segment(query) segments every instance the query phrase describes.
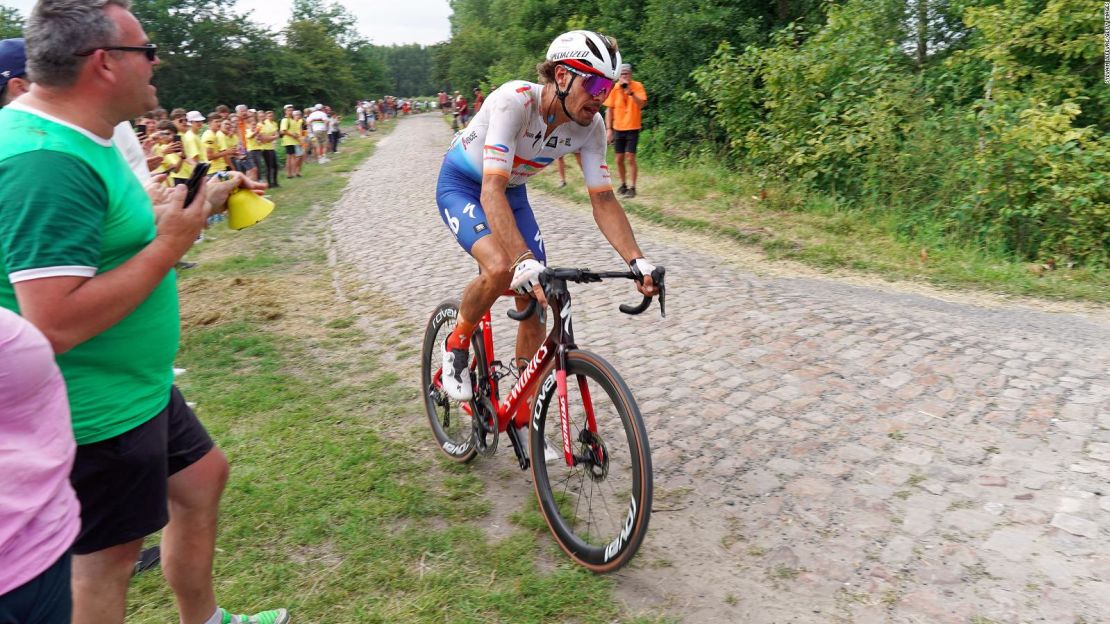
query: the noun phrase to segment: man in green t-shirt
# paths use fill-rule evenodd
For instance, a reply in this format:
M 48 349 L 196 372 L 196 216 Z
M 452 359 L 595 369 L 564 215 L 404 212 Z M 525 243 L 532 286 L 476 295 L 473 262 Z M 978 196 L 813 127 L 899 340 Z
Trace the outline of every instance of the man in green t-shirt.
M 185 624 L 227 624 L 235 619 L 216 605 L 211 577 L 218 504 L 228 473 L 227 461 L 172 384 L 172 363 L 178 347 L 179 315 L 173 266 L 192 244 L 214 206 L 221 210 L 234 187 L 256 187 L 240 173 L 209 183 L 189 206 L 184 206 L 185 188 L 142 187 L 111 140 L 114 125 L 158 106 L 151 79 L 157 51 L 129 9 L 129 0 L 39 0 L 26 23 L 27 68 L 34 81 L 29 91 L 0 111 L 0 210 L 0 306 L 18 312 L 48 337 L 66 382 L 77 452 L 70 479 L 81 503 L 81 530 L 73 547 L 72 586 L 75 624 L 115 624 L 124 622 L 129 576 L 144 537 L 163 528 L 163 563 Z M 273 624 L 289 619 L 284 609 L 259 614 L 258 621 Z

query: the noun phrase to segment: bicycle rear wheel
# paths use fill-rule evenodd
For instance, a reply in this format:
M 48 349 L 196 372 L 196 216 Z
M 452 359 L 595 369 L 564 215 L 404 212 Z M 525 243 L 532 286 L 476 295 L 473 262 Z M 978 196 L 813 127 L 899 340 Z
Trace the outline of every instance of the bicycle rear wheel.
M 624 381 L 610 364 L 595 354 L 573 349 L 567 355 L 568 422 L 565 432 L 560 421 L 556 386 L 557 372 L 551 371 L 538 392 L 530 426 L 529 446 L 535 487 L 541 512 L 558 544 L 573 560 L 596 573 L 607 573 L 621 568 L 635 555 L 643 540 L 649 524 L 652 501 L 652 471 L 649 446 L 644 425 L 633 396 Z M 563 436 L 569 438 L 571 451 L 582 460 L 571 468 L 566 465 L 563 453 Z M 560 457 L 551 463 L 543 463 L 545 437 Z M 591 406 L 596 426 L 592 430 L 588 425 L 588 410 Z
M 439 378 L 442 361 L 442 345 L 457 323 L 459 301 L 451 299 L 438 305 L 430 318 L 425 331 L 421 356 L 421 387 L 427 417 L 438 446 L 451 460 L 464 463 L 471 461 L 477 453 L 472 437 L 472 425 L 470 415 L 462 409 L 462 403 L 450 399 L 439 383 Z

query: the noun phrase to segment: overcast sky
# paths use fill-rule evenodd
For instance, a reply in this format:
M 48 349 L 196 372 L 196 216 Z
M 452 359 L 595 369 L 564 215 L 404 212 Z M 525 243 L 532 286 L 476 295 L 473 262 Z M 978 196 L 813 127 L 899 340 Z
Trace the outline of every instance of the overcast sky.
M 448 17 L 451 13 L 447 0 L 337 0 L 359 19 L 359 32 L 373 43 L 381 45 L 410 43 L 431 44 L 447 40 L 450 35 Z M 292 0 L 239 0 L 236 6 L 243 14 L 252 9 L 254 21 L 276 28 L 283 27 L 290 17 Z M 26 16 L 36 0 L 0 0 L 0 4 L 15 7 Z

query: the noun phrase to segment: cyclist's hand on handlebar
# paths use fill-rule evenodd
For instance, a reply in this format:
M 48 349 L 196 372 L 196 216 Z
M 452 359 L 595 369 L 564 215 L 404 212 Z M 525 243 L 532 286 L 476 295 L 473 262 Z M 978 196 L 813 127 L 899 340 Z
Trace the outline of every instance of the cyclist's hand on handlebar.
M 516 266 L 510 288 L 519 295 L 526 296 L 530 293 L 534 295 L 541 307 L 546 307 L 547 303 L 539 277 L 546 267 L 535 259 L 525 259 Z
M 628 264 L 633 273 L 642 278 L 636 280 L 637 289 L 645 296 L 652 297 L 658 294 L 658 289 L 653 280 L 652 273 L 656 267 L 645 259 L 641 257 L 635 259 Z

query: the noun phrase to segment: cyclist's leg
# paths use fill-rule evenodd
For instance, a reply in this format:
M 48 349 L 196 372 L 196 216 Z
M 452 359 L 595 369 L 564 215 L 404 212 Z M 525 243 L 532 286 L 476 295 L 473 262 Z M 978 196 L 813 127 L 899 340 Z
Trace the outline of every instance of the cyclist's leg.
M 453 349 L 468 349 L 470 337 L 476 325 L 496 300 L 508 287 L 511 281 L 511 274 L 508 269 L 512 261 L 490 235 L 488 224 L 480 203 L 480 184 L 443 171 L 437 186 L 437 202 L 440 217 L 449 228 L 459 245 L 478 261 L 481 271 L 464 289 L 457 325 L 448 340 L 448 348 Z

